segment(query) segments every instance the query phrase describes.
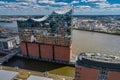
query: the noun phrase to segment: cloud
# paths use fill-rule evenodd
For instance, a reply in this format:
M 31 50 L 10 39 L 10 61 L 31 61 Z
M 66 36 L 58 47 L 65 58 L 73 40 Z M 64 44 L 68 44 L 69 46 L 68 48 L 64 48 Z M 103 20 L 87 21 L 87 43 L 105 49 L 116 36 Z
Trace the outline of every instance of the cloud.
M 73 4 L 77 4 L 81 2 L 78 0 L 74 0 L 70 3 Z
M 112 4 L 110 3 L 106 0 L 81 0 L 81 2 L 84 2 L 88 5 L 84 5 L 86 4 L 76 6 L 76 10 L 75 8 L 74 13 L 75 14 L 80 15 L 78 14 L 89 15 L 99 15 L 97 14 L 104 15 L 120 15 L 120 4 Z M 94 6 L 92 5 L 91 4 L 94 4 Z M 89 4 L 87 4 L 88 2 Z
M 0 1 L 0 4 L 4 4 L 5 2 L 4 1 Z
M 8 2 L 0 1 L 0 15 L 39 15 L 48 14 L 49 11 L 49 13 L 53 11 L 53 8 L 48 5 L 46 6 L 40 5 L 35 2 L 34 1 L 36 0 L 32 0 L 32 3 L 31 0 L 25 1 L 27 0 L 20 0 L 16 2 Z
M 62 2 L 56 2 L 53 0 L 41 0 L 37 2 L 39 3 L 37 4 L 44 5 L 57 6 L 64 6 L 68 5 L 68 3 Z
M 107 8 L 102 8 L 98 10 L 97 8 L 84 8 L 86 9 L 82 8 L 76 8 L 74 12 L 76 12 L 73 14 L 78 15 L 119 15 L 120 13 L 120 8 L 113 8 L 105 9 Z
M 15 0 L 18 2 L 37 2 L 37 0 Z
M 77 6 L 74 8 L 86 9 L 90 8 L 89 9 L 92 7 L 88 6 Z
M 111 4 L 107 3 L 96 3 L 98 8 L 107 8 L 111 7 Z
M 92 15 L 97 14 L 120 14 L 120 4 L 111 4 L 106 0 L 70 0 L 68 3 L 68 0 L 18 0 L 15 2 L 6 2 L 2 0 L 1 2 L 0 0 L 0 15 L 5 15 L 3 14 L 10 15 L 16 15 L 14 14 L 19 15 L 41 15 L 50 14 L 52 11 L 60 8 L 61 9 L 68 8 L 69 6 L 69 5 L 73 4 L 74 6 L 74 14 L 89 15 L 94 14 Z M 83 3 L 85 4 L 80 4 Z
M 92 3 L 103 3 L 108 1 L 106 0 L 81 0 L 81 2 Z
M 53 4 L 56 3 L 52 0 L 39 0 L 38 3 L 45 4 Z
M 120 4 L 116 4 L 104 3 L 96 3 L 97 7 L 100 8 L 112 8 L 110 9 L 115 8 L 120 8 Z

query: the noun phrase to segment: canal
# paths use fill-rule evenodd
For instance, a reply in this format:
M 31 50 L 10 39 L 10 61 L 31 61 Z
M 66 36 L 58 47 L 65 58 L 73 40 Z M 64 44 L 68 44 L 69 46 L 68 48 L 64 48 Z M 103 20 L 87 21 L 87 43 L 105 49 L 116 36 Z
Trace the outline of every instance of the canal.
M 16 66 L 22 69 L 25 69 L 30 70 L 44 72 L 46 71 L 53 74 L 63 75 L 62 76 L 74 77 L 75 72 L 75 68 L 74 67 L 61 64 L 59 64 L 47 62 L 35 60 L 22 58 L 18 57 L 14 57 L 10 60 L 8 61 L 10 62 L 4 63 L 5 66 L 16 67 Z

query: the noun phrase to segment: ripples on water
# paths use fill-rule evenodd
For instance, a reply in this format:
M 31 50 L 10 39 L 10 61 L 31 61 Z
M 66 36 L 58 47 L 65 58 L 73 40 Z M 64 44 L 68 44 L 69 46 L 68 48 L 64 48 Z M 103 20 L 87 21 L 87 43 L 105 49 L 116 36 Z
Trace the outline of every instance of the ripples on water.
M 76 30 L 73 30 L 72 35 L 73 35 L 72 39 L 73 51 L 74 54 L 77 54 L 81 52 L 95 52 L 109 54 L 120 55 L 120 36 L 116 35 L 105 34 L 101 33 L 91 32 Z

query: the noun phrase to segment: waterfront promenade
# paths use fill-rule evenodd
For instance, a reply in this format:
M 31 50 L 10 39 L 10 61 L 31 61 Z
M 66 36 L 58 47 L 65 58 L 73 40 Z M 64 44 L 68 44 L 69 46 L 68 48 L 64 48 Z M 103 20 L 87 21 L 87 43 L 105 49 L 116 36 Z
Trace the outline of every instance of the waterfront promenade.
M 27 78 L 31 75 L 42 77 L 53 78 L 51 79 L 58 80 L 73 80 L 73 77 L 62 76 L 54 74 L 52 74 L 48 72 L 40 72 L 29 70 L 20 69 L 20 68 L 16 66 L 17 67 L 10 67 L 4 66 L 0 66 L 0 70 L 4 70 L 18 72 L 19 73 L 18 76 L 16 76 L 15 80 L 27 80 Z

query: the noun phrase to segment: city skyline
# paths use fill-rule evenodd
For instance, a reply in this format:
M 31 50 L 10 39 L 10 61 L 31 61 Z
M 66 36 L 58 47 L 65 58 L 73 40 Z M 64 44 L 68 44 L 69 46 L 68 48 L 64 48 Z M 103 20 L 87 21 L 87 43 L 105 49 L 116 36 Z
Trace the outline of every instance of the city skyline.
M 68 8 L 72 5 L 74 6 L 74 15 L 120 15 L 120 1 L 116 0 L 0 0 L 0 15 L 47 15 L 51 14 L 53 10 L 59 9 L 63 9 Z

